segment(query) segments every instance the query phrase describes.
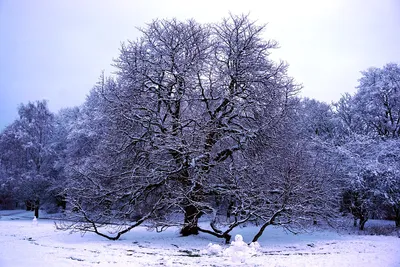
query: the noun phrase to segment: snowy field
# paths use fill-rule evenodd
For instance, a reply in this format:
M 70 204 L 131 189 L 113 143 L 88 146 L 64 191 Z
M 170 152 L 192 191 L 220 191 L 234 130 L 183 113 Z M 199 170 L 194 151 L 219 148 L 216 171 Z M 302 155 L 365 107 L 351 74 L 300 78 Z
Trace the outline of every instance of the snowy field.
M 53 221 L 42 219 L 37 224 L 32 222 L 32 213 L 21 211 L 0 211 L 0 266 L 5 267 L 100 266 L 277 266 L 338 266 L 342 267 L 351 266 L 370 266 L 391 267 L 400 266 L 400 238 L 393 236 L 371 236 L 340 234 L 331 230 L 295 235 L 286 232 L 278 228 L 270 227 L 259 240 L 260 247 L 248 247 L 239 241 L 229 246 L 223 245 L 223 240 L 202 234 L 190 237 L 180 237 L 177 229 L 170 229 L 162 233 L 147 230 L 143 227 L 138 228 L 127 234 L 117 241 L 110 241 L 93 234 L 80 235 L 56 230 Z M 257 230 L 253 227 L 245 227 L 236 230 L 232 235 L 241 234 L 244 238 L 247 243 Z

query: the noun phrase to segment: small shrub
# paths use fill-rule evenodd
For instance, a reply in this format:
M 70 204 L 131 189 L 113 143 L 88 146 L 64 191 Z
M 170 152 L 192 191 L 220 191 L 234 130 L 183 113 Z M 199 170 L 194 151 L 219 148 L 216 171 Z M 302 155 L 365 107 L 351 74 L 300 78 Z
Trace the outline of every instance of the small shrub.
M 364 231 L 359 231 L 360 234 L 371 235 L 378 235 L 389 236 L 396 235 L 396 229 L 394 225 L 373 225 L 371 226 L 366 226 Z

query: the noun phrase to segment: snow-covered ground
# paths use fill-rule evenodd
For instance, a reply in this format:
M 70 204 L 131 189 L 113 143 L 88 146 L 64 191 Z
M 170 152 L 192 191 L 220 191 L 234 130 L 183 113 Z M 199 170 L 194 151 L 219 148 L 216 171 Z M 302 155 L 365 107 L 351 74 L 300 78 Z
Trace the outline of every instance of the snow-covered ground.
M 143 226 L 123 236 L 121 240 L 115 241 L 110 241 L 93 234 L 80 235 L 56 230 L 53 221 L 49 220 L 39 219 L 37 223 L 33 222 L 32 212 L 16 211 L 0 211 L 0 267 L 28 267 L 43 266 L 47 267 L 80 266 L 282 266 L 338 266 L 342 267 L 351 266 L 370 266 L 391 267 L 400 266 L 400 238 L 393 236 L 371 236 L 340 234 L 331 230 L 295 235 L 274 227 L 267 228 L 264 234 L 259 241 L 260 247 L 249 247 L 240 242 L 240 236 L 232 246 L 223 245 L 223 240 L 201 234 L 197 236 L 185 237 L 180 237 L 176 228 L 171 228 L 161 233 L 146 230 Z M 232 235 L 241 234 L 246 242 L 250 241 L 257 229 L 253 227 L 246 227 L 235 230 Z

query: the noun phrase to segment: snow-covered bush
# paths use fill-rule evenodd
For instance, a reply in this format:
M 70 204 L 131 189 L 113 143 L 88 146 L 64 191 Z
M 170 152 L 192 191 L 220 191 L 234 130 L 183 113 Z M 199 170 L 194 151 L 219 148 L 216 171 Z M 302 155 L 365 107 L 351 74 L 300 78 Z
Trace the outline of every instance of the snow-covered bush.
M 201 251 L 201 254 L 209 255 L 213 255 L 227 257 L 234 263 L 241 263 L 246 262 L 247 258 L 251 257 L 257 253 L 260 247 L 259 243 L 255 242 L 248 244 L 243 241 L 243 238 L 239 233 L 232 242 L 230 246 L 225 248 L 217 244 L 210 243 L 207 248 Z
M 201 254 L 210 255 L 221 255 L 223 250 L 222 246 L 215 244 L 209 243 L 206 249 L 202 250 L 201 253 Z

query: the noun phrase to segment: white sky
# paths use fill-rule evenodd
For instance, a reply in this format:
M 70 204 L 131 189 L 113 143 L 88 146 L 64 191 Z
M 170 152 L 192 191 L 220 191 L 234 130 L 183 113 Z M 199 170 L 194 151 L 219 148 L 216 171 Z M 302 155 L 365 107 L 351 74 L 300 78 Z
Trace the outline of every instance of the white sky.
M 264 39 L 276 39 L 280 44 L 281 48 L 273 52 L 272 58 L 286 60 L 290 65 L 289 74 L 305 86 L 301 95 L 328 102 L 337 101 L 344 92 L 354 93 L 360 71 L 372 66 L 380 67 L 389 62 L 400 63 L 400 0 L 239 0 L 203 0 L 199 1 L 171 0 L 106 0 L 0 0 L 0 130 L 16 118 L 18 104 L 35 100 L 48 99 L 51 110 L 56 111 L 63 107 L 79 105 L 83 103 L 88 92 L 97 81 L 101 71 L 112 72 L 112 59 L 118 56 L 120 43 L 128 39 L 135 39 L 140 36 L 136 27 L 140 27 L 156 18 L 173 18 L 184 19 L 193 18 L 200 22 L 218 22 L 230 12 L 234 14 L 250 13 L 251 19 L 256 20 L 261 24 L 268 23 Z

